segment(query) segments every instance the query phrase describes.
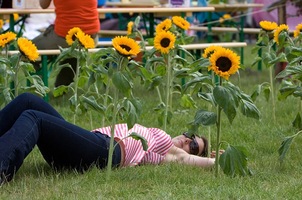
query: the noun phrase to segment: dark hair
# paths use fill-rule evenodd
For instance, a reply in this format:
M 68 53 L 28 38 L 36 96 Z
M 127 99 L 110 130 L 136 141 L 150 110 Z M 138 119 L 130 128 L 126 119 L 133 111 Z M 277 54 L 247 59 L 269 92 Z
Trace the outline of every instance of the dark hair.
M 200 156 L 205 157 L 209 156 L 208 155 L 208 148 L 209 144 L 208 139 L 203 136 L 201 136 L 199 137 L 203 140 L 204 144 L 204 147 L 203 151 L 202 151 Z

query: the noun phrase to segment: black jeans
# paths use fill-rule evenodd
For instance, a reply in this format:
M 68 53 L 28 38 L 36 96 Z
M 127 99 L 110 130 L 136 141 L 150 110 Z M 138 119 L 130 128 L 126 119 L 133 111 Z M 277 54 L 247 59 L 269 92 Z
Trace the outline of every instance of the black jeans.
M 11 179 L 16 171 L 19 169 L 27 155 L 31 152 L 33 148 L 37 145 L 47 163 L 54 167 L 59 169 L 64 168 L 70 168 L 80 170 L 85 170 L 95 164 L 102 169 L 107 165 L 110 137 L 100 133 L 94 133 L 77 126 L 66 121 L 63 118 L 55 109 L 41 98 L 31 94 L 25 93 L 20 95 L 0 111 L 0 173 L 2 173 Z M 113 166 L 118 166 L 121 160 L 121 152 L 118 144 L 114 151 L 113 162 Z

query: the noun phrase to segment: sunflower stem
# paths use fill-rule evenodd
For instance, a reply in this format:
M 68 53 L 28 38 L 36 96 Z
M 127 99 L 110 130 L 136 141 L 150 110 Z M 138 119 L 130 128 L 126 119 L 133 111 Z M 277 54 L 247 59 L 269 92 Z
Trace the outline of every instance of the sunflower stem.
M 79 56 L 77 56 L 77 60 L 76 71 L 74 78 L 74 85 L 75 83 L 74 90 L 74 94 L 75 100 L 74 98 L 75 102 L 74 101 L 75 105 L 75 107 L 74 120 L 73 118 L 75 124 L 76 122 L 76 117 L 78 109 L 78 83 L 79 79 L 80 67 L 80 60 Z M 79 53 L 81 50 L 81 46 L 79 49 Z
M 118 110 L 118 102 L 119 92 L 118 88 L 114 86 L 113 89 L 114 96 L 113 99 L 113 113 L 111 129 L 111 134 L 109 148 L 108 156 L 107 173 L 107 180 L 109 180 L 111 175 L 112 167 L 112 160 L 114 148 L 114 140 L 115 130 L 116 118 Z M 123 69 L 122 66 L 123 68 L 122 64 L 124 59 L 129 59 L 126 57 L 122 56 L 119 61 L 117 68 L 118 71 Z
M 270 67 L 269 68 L 270 84 L 271 90 L 272 106 L 272 111 L 273 119 L 274 123 L 276 121 L 275 110 L 275 98 L 274 94 L 275 96 L 274 88 L 273 73 L 274 73 L 273 66 L 272 66 Z
M 111 87 L 111 83 L 109 78 L 109 81 L 107 85 L 106 86 L 105 95 L 104 102 L 104 106 L 106 109 L 108 102 L 108 100 L 109 92 L 111 88 L 110 85 Z M 105 124 L 105 117 L 102 117 L 102 125 L 104 128 Z
M 19 85 L 18 80 L 18 76 L 19 66 L 21 59 L 22 55 L 20 54 L 18 57 L 18 59 L 15 67 L 14 80 L 13 85 L 14 83 L 14 96 L 17 97 L 18 95 L 18 83 Z
M 166 60 L 167 62 L 166 61 L 167 67 L 167 71 L 166 88 L 166 96 L 165 105 L 164 122 L 164 130 L 166 131 L 168 116 L 169 107 L 170 95 L 170 89 L 171 85 L 170 80 L 171 73 L 171 69 L 170 56 L 168 55 Z
M 118 94 L 118 89 L 115 87 L 113 87 L 114 93 L 114 97 L 113 101 L 114 101 L 113 111 L 113 115 L 111 129 L 111 134 L 109 148 L 108 156 L 107 173 L 107 180 L 109 180 L 111 175 L 112 167 L 112 160 L 114 148 L 114 140 L 115 126 L 116 122 L 117 106 L 118 100 L 117 102 Z
M 219 152 L 220 146 L 221 130 L 221 113 L 222 109 L 218 104 L 217 107 L 217 123 L 216 121 L 217 131 L 216 145 L 215 162 L 215 175 L 217 178 L 219 171 Z M 220 87 L 222 85 L 222 81 L 220 77 L 219 83 Z

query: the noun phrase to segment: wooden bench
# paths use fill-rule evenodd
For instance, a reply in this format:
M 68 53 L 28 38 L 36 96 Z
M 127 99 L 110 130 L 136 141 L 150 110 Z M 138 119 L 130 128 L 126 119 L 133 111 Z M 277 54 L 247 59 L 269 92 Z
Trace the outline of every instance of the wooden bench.
M 214 32 L 227 32 L 236 33 L 240 32 L 240 29 L 233 27 L 211 27 L 211 31 Z M 243 28 L 243 33 L 250 34 L 257 34 L 259 33 L 261 29 L 259 28 Z M 209 31 L 209 28 L 207 27 L 192 26 L 191 25 L 190 30 L 198 31 L 202 31 L 207 32 Z
M 98 35 L 100 38 L 105 37 L 109 37 L 111 38 L 117 36 L 123 36 L 127 35 L 127 31 L 123 30 L 100 30 L 98 33 Z
M 226 32 L 237 33 L 241 31 L 240 29 L 233 27 L 211 27 L 211 31 L 214 32 Z M 243 33 L 248 34 L 259 34 L 261 28 L 243 28 L 242 31 Z M 192 27 L 191 25 L 190 30 L 198 31 L 202 31 L 207 32 L 209 31 L 209 27 L 193 26 Z M 292 34 L 294 30 L 289 30 L 289 34 L 290 33 Z

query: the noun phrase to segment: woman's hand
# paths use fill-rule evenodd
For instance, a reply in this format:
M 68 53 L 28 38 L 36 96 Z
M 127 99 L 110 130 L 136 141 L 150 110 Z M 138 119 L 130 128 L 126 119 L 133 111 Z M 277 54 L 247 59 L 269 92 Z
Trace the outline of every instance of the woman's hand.
M 212 151 L 210 155 L 211 158 L 215 158 L 216 156 L 216 151 Z M 225 151 L 223 150 L 219 150 L 219 155 L 223 154 Z

